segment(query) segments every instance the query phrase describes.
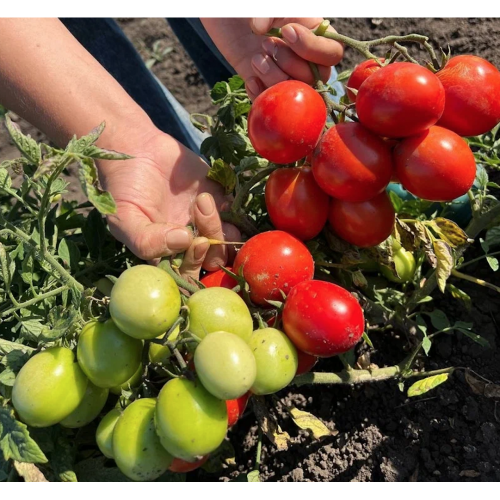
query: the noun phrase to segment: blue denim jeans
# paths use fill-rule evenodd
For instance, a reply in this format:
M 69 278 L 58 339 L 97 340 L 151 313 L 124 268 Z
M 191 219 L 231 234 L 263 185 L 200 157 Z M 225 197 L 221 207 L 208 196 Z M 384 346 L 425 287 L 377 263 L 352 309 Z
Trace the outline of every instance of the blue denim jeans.
M 188 113 L 145 65 L 135 48 L 114 20 L 105 18 L 61 18 L 62 22 L 75 37 L 122 86 L 138 105 L 142 107 L 159 129 L 169 134 L 199 155 L 199 146 L 206 135 L 199 132 L 190 122 Z M 226 80 L 236 73 L 213 43 L 199 19 L 195 18 L 168 18 L 168 22 L 205 81 L 211 88 L 217 81 Z M 336 80 L 337 71 L 333 68 L 330 83 Z M 337 85 L 338 96 L 342 95 L 343 90 L 341 85 Z

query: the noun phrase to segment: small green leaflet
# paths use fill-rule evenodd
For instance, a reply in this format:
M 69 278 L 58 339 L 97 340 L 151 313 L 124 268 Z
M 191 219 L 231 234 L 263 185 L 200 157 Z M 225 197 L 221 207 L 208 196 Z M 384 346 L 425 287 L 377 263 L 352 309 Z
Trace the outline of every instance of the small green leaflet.
M 413 384 L 408 388 L 407 395 L 408 397 L 412 397 L 419 396 L 426 393 L 441 384 L 447 381 L 449 377 L 450 373 L 445 373 L 425 378 L 418 381 Z
M 65 266 L 70 268 L 74 270 L 78 269 L 78 265 L 80 258 L 80 252 L 78 247 L 72 240 L 62 239 L 59 244 L 58 250 L 58 254 L 63 261 Z
M 211 167 L 207 175 L 208 178 L 222 185 L 224 189 L 226 194 L 232 193 L 236 186 L 236 175 L 232 168 L 226 163 L 222 159 L 218 159 L 213 162 Z
M 5 120 L 7 129 L 15 145 L 25 158 L 33 165 L 38 165 L 41 159 L 41 152 L 40 147 L 35 140 L 28 135 L 24 135 L 21 131 L 18 125 L 14 123 L 8 115 L 6 115 Z
M 312 434 L 315 439 L 321 439 L 322 437 L 329 436 L 333 434 L 327 426 L 318 418 L 310 413 L 300 410 L 294 407 L 288 408 L 287 409 L 291 417 L 294 422 L 300 429 L 309 430 Z
M 260 482 L 259 473 L 259 471 L 257 470 L 253 470 L 247 474 L 247 481 L 250 482 Z

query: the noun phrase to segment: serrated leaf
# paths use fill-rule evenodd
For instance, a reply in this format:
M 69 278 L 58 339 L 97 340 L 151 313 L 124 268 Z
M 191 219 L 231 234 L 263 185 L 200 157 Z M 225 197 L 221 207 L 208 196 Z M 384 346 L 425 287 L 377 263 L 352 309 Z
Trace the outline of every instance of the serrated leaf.
M 60 338 L 65 335 L 75 327 L 78 313 L 75 307 L 68 307 L 58 306 L 55 308 L 51 309 L 47 318 L 50 325 L 50 328 L 47 324 L 39 335 L 39 340 L 43 340 L 45 342 L 51 342 Z
M 494 272 L 498 271 L 499 267 L 499 262 L 497 258 L 489 256 L 487 256 L 486 259 L 491 268 Z
M 200 153 L 206 157 L 216 159 L 220 158 L 229 164 L 238 164 L 241 158 L 247 155 L 247 142 L 244 136 L 236 132 L 225 132 L 220 130 L 213 136 L 209 137 L 202 142 L 200 149 Z
M 246 157 L 241 160 L 239 164 L 235 169 L 238 173 L 247 171 L 251 171 L 263 168 L 269 167 L 269 161 L 259 157 L 253 156 L 249 156 L 251 157 Z
M 0 384 L 1 384 L 8 387 L 13 387 L 15 382 L 16 374 L 11 368 L 7 367 L 0 373 Z
M 362 271 L 358 270 L 354 272 L 353 272 L 351 276 L 352 276 L 353 284 L 357 287 L 362 288 L 367 287 L 368 283 L 365 277 L 362 272 Z
M 430 338 L 427 336 L 425 336 L 422 341 L 422 348 L 427 357 L 429 353 L 432 346 L 432 342 Z
M 27 482 L 49 482 L 45 477 L 38 467 L 32 463 L 25 463 L 14 461 L 14 467 L 19 475 Z
M 72 138 L 67 147 L 66 151 L 77 154 L 82 154 L 86 149 L 95 144 L 103 132 L 105 128 L 105 122 L 102 122 L 101 124 L 92 130 L 89 134 L 78 139 L 75 137 Z
M 345 70 L 338 74 L 337 79 L 337 81 L 342 82 L 349 79 L 353 71 L 352 69 L 347 69 L 349 70 Z
M 85 149 L 82 155 L 93 159 L 112 160 L 123 160 L 132 159 L 133 157 L 127 154 L 118 152 L 113 150 L 109 150 L 92 145 Z
M 437 217 L 432 222 L 432 226 L 441 237 L 443 239 L 453 247 L 457 247 L 465 244 L 469 242 L 469 239 L 466 233 L 454 222 L 445 218 Z
M 98 184 L 98 173 L 93 159 L 86 158 L 82 159 L 79 159 L 80 168 L 79 173 L 80 182 L 83 190 L 89 200 L 99 212 L 105 215 L 115 214 L 117 209 L 116 204 L 112 196 L 109 192 L 101 190 Z
M 320 439 L 326 436 L 329 436 L 333 434 L 323 422 L 315 416 L 310 413 L 300 410 L 294 407 L 287 408 L 287 409 L 292 419 L 297 426 L 301 429 L 310 431 L 315 439 Z
M 16 420 L 14 416 L 14 411 L 6 407 L 0 407 L 0 449 L 2 450 L 5 460 L 13 459 L 20 462 L 41 463 L 46 463 L 47 459 L 36 442 L 30 436 L 26 425 Z
M 243 89 L 245 84 L 244 80 L 239 75 L 235 75 L 231 77 L 230 77 L 228 81 L 228 84 L 231 91 L 234 92 L 238 90 Z
M 41 159 L 41 152 L 40 147 L 35 140 L 28 135 L 24 135 L 21 131 L 18 125 L 12 122 L 11 118 L 7 115 L 5 119 L 7 129 L 14 144 L 24 157 L 33 165 L 38 165 Z
M 208 178 L 220 184 L 224 189 L 226 194 L 232 193 L 236 186 L 236 175 L 232 168 L 226 163 L 222 159 L 218 159 L 213 162 L 211 167 L 207 175 Z
M 249 482 L 260 482 L 260 475 L 258 470 L 254 470 L 250 472 L 246 475 L 248 483 Z
M 451 294 L 453 298 L 460 300 L 464 303 L 467 309 L 470 310 L 472 303 L 470 296 L 466 293 L 454 285 L 450 283 L 447 283 L 446 288 Z
M 450 246 L 445 242 L 441 240 L 433 240 L 433 246 L 434 252 L 437 259 L 436 273 L 438 286 L 441 292 L 444 293 L 446 287 L 446 283 L 450 275 L 453 268 L 453 258 Z
M 1 170 L 0 168 L 0 189 L 6 190 L 10 190 L 10 189 L 12 185 L 12 181 L 9 173 L 7 169 L 2 168 Z
M 485 241 L 488 246 L 489 249 L 500 246 L 500 226 L 497 226 L 490 228 L 486 233 Z
M 248 100 L 248 102 L 239 102 L 234 105 L 234 114 L 235 118 L 239 118 L 240 116 L 248 114 L 251 108 L 251 104 Z
M 490 348 L 491 346 L 488 340 L 487 340 L 483 337 L 467 329 L 460 328 L 455 325 L 454 328 L 455 329 L 461 332 L 466 336 L 478 344 L 485 348 Z
M 70 268 L 74 270 L 78 269 L 78 265 L 80 260 L 80 251 L 77 245 L 73 241 L 62 238 L 60 242 L 58 248 L 58 255 L 63 261 L 65 266 Z
M 441 384 L 447 381 L 450 375 L 446 373 L 425 378 L 416 382 L 409 387 L 407 393 L 407 397 L 412 397 L 419 396 L 426 393 Z
M 31 342 L 38 343 L 38 339 L 43 330 L 45 326 L 40 318 L 34 318 L 26 319 L 22 318 L 19 324 L 20 336 L 19 337 Z
M 226 82 L 217 82 L 211 90 L 210 95 L 214 104 L 218 103 L 219 102 L 226 97 L 229 91 L 231 90 L 229 86 Z

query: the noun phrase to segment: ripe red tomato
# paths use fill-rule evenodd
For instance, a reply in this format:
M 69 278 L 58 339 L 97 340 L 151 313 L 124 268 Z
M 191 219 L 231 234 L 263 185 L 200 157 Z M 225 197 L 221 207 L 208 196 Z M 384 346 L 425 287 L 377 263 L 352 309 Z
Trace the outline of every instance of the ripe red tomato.
M 244 412 L 251 394 L 252 393 L 248 392 L 240 397 L 236 399 L 230 400 L 226 400 L 227 411 L 228 415 L 228 427 L 231 427 L 240 419 Z
M 476 173 L 476 166 L 473 154 L 466 142 L 458 134 L 439 126 L 435 126 L 417 136 L 405 139 L 396 147 L 393 153 L 397 176 L 405 189 L 415 196 L 429 201 L 450 201 L 465 194 L 472 187 Z
M 265 193 L 266 204 L 269 216 L 273 224 L 277 229 L 285 231 L 304 241 L 309 240 L 317 236 L 323 228 L 327 220 L 329 203 L 329 197 L 317 184 L 309 166 L 300 168 L 287 168 L 275 170 L 270 176 L 266 184 Z
M 382 68 L 376 60 L 368 59 L 357 65 L 349 78 L 346 86 L 349 99 L 352 103 L 356 103 L 356 94 L 348 89 L 353 89 L 358 90 L 364 81 L 376 71 Z M 380 62 L 384 64 L 385 59 L 381 57 Z
M 385 191 L 372 199 L 364 202 L 356 203 L 339 200 L 332 200 L 329 215 L 329 222 L 332 228 L 339 237 L 350 243 L 359 247 L 368 247 L 375 246 L 386 240 L 391 233 L 395 222 L 395 212 L 389 197 Z
M 310 280 L 299 284 L 293 288 L 285 303 L 283 314 L 283 323 L 285 332 L 298 349 L 313 356 L 324 357 L 330 357 L 348 351 L 358 342 L 364 332 L 364 317 L 362 309 L 356 299 L 346 290 L 339 286 L 329 282 Z
M 200 459 L 194 462 L 189 462 L 179 458 L 174 457 L 174 458 L 169 468 L 170 471 L 176 473 L 185 473 L 190 472 L 195 470 L 205 463 L 208 459 L 210 455 L 205 455 Z
M 318 360 L 318 357 L 308 354 L 298 349 L 297 348 L 298 362 L 298 367 L 295 375 L 300 375 L 309 372 L 314 367 Z
M 390 146 L 362 125 L 354 122 L 345 122 L 332 127 L 324 134 L 313 155 L 312 170 L 315 178 L 320 187 L 332 197 L 348 201 L 357 202 L 369 200 L 384 190 L 390 181 L 393 169 Z
M 422 132 L 437 123 L 443 113 L 445 102 L 445 94 L 443 86 L 438 78 L 428 69 L 413 63 L 402 62 L 390 64 L 372 74 L 360 87 L 356 101 L 356 108 L 360 122 L 374 132 L 384 137 L 396 138 L 412 136 Z
M 312 87 L 302 82 L 293 80 L 288 80 L 279 83 L 267 89 L 255 99 L 248 117 L 248 133 L 250 141 L 257 152 L 263 157 L 274 163 L 285 164 L 294 162 L 308 155 L 315 147 L 320 137 L 326 122 L 327 114 L 326 107 L 322 98 Z
M 221 287 L 225 288 L 232 289 L 238 284 L 236 280 L 227 274 L 221 268 L 220 270 L 212 272 L 207 273 L 200 281 L 208 288 L 217 287 Z M 225 267 L 230 271 L 232 271 L 232 267 Z
M 450 59 L 446 65 L 437 75 L 445 90 L 445 107 L 444 112 L 438 124 L 451 130 L 462 136 L 473 136 L 485 133 L 492 129 L 500 120 L 500 101 L 498 97 L 500 93 L 500 72 L 496 67 L 484 59 L 476 56 L 468 55 L 460 55 Z
M 287 295 L 293 286 L 303 281 L 312 279 L 314 272 L 314 263 L 312 255 L 304 244 L 293 236 L 285 232 L 276 230 L 261 233 L 249 239 L 237 254 L 233 267 L 238 273 L 242 272 L 250 288 L 250 297 L 253 302 L 264 307 L 269 307 L 267 300 L 282 300 L 281 290 Z

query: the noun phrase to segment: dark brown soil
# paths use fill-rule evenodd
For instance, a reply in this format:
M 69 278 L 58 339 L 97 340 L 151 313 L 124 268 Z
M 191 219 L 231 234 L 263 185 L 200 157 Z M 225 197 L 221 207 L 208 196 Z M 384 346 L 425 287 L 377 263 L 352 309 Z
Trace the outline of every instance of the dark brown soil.
M 277 413 L 283 428 L 292 436 L 293 444 L 287 452 L 278 452 L 264 439 L 261 473 L 261 480 L 281 481 L 500 481 L 500 410 L 497 400 L 474 394 L 466 382 L 462 371 L 458 371 L 448 382 L 419 399 L 408 399 L 395 383 L 387 382 L 356 387 L 320 386 L 283 391 Z M 459 333 L 435 339 L 426 369 L 435 369 L 448 366 L 468 367 L 493 382 L 500 383 L 499 329 L 496 319 L 500 306 L 500 296 L 493 291 L 463 282 L 459 286 L 472 297 L 473 307 L 468 313 L 461 304 L 448 296 L 437 296 L 434 307 L 444 310 L 452 322 L 460 320 L 474 322 L 474 330 L 490 341 L 491 349 L 484 349 Z M 392 34 L 420 33 L 428 35 L 436 45 L 450 46 L 454 53 L 475 53 L 500 66 L 500 19 L 336 19 L 331 22 L 339 32 L 357 39 L 370 39 Z M 206 112 L 211 110 L 207 87 L 163 19 L 126 19 L 119 22 L 145 59 L 149 57 L 154 41 L 161 40 L 162 46 L 174 48 L 163 60 L 155 64 L 153 70 L 177 98 L 189 111 Z M 227 480 L 251 469 L 254 461 L 257 429 L 253 414 L 247 414 L 230 433 L 229 437 L 236 451 L 236 466 L 228 466 L 221 473 L 209 474 L 201 470 L 188 474 L 188 480 Z M 336 429 L 339 434 L 319 442 L 312 441 L 306 432 L 297 429 L 281 408 L 281 404 L 291 404 L 315 414 L 331 429 Z M 404 357 L 405 341 L 393 333 L 371 334 L 376 348 L 371 361 L 382 367 L 398 362 Z M 469 268 L 468 272 L 500 285 L 500 273 L 492 273 L 483 262 Z M 360 60 L 357 54 L 347 48 L 340 70 L 350 68 Z M 0 154 L 2 159 L 13 154 L 4 133 L 0 130 Z M 338 360 L 324 360 L 316 367 L 321 371 L 341 370 Z M 423 60 L 426 55 L 415 47 L 411 53 Z

